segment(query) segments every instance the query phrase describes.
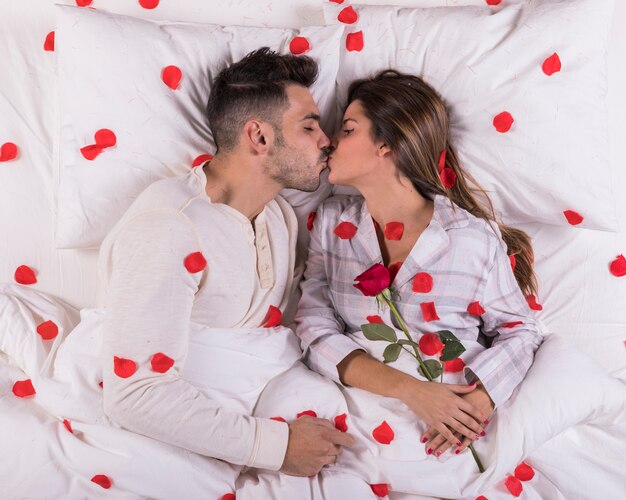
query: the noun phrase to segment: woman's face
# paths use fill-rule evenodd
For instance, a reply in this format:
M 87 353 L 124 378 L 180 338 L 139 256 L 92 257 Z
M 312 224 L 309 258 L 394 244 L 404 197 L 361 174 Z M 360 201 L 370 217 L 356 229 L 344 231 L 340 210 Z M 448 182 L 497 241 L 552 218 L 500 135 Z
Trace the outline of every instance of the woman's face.
M 355 100 L 347 108 L 344 114 L 342 126 L 333 139 L 331 144 L 334 148 L 330 155 L 328 163 L 329 171 L 329 183 L 347 185 L 357 187 L 367 181 L 378 171 L 382 160 L 381 147 L 382 143 L 374 141 L 372 137 L 372 122 L 365 116 L 360 100 Z

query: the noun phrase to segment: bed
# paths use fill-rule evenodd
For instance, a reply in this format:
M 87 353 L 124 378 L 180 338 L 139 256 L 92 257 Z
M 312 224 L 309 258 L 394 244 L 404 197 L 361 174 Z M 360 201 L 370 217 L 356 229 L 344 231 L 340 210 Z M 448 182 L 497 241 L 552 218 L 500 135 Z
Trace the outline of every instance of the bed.
M 125 47 L 166 54 L 160 35 L 189 40 L 185 57 L 227 46 L 226 58 L 236 58 L 264 42 L 295 53 L 308 52 L 323 62 L 323 74 L 315 93 L 328 131 L 335 127 L 347 81 L 381 63 L 422 71 L 455 103 L 467 102 L 468 116 L 459 111 L 455 118 L 462 154 L 475 165 L 473 173 L 496 191 L 496 206 L 508 221 L 532 235 L 539 286 L 537 314 L 548 334 L 555 334 L 600 364 L 603 377 L 626 384 L 626 184 L 624 129 L 626 68 L 622 58 L 626 47 L 626 4 L 603 2 L 606 12 L 595 27 L 608 20 L 606 37 L 591 30 L 586 34 L 574 12 L 562 16 L 563 0 L 536 2 L 546 16 L 524 18 L 532 1 L 398 0 L 393 4 L 425 9 L 419 12 L 376 6 L 387 2 L 300 0 L 285 2 L 241 0 L 82 1 L 8 0 L 0 4 L 0 45 L 4 56 L 0 88 L 0 282 L 0 336 L 0 437 L 7 450 L 0 459 L 0 498 L 176 498 L 183 483 L 192 484 L 186 492 L 188 498 L 230 498 L 227 481 L 217 487 L 208 477 L 216 473 L 206 461 L 183 450 L 174 450 L 161 461 L 171 474 L 170 489 L 165 489 L 147 464 L 150 454 L 164 451 L 144 441 L 126 459 L 144 483 L 152 474 L 155 483 L 145 490 L 120 484 L 108 489 L 103 478 L 74 478 L 70 464 L 86 460 L 85 447 L 115 449 L 112 439 L 124 440 L 124 435 L 97 434 L 97 408 L 76 407 L 75 418 L 67 424 L 51 411 L 56 402 L 16 397 L 13 384 L 30 372 L 44 374 L 63 340 L 82 319 L 86 324 L 97 315 L 98 297 L 97 253 L 102 236 L 141 186 L 160 177 L 182 174 L 212 150 L 207 126 L 196 117 L 206 89 L 189 88 L 190 100 L 173 104 L 170 94 L 157 104 L 164 117 L 176 113 L 197 125 L 190 131 L 177 131 L 173 121 L 168 151 L 159 150 L 162 137 L 156 131 L 148 151 L 136 148 L 126 166 L 135 173 L 115 181 L 133 189 L 114 197 L 110 194 L 117 184 L 106 184 L 113 171 L 84 175 L 87 156 L 78 154 L 79 147 L 91 147 L 101 155 L 129 156 L 122 146 L 94 136 L 105 114 L 119 138 L 124 138 L 123 108 L 108 110 L 107 87 L 122 91 L 134 63 L 115 60 Z M 600 63 L 585 88 L 555 87 L 550 95 L 564 97 L 554 140 L 548 143 L 525 142 L 536 146 L 521 164 L 503 160 L 522 154 L 514 141 L 485 148 L 484 159 L 473 153 L 491 127 L 491 114 L 482 133 L 472 137 L 472 117 L 483 110 L 470 96 L 508 97 L 524 102 L 540 97 L 514 86 L 527 69 L 520 56 L 512 78 L 501 77 L 502 60 L 477 57 L 462 71 L 481 69 L 494 76 L 488 88 L 459 88 L 441 67 L 455 56 L 446 52 L 446 39 L 469 18 L 476 34 L 476 54 L 506 53 L 509 33 L 527 27 L 535 37 L 514 39 L 529 50 L 537 44 L 554 45 L 559 33 L 570 33 L 580 71 Z M 539 485 L 525 484 L 520 498 L 623 498 L 626 487 L 623 471 L 624 418 L 613 413 L 609 424 L 588 414 L 529 462 L 545 480 Z M 539 105 L 509 109 L 516 119 L 496 140 L 523 133 L 524 113 L 533 116 L 538 127 L 547 125 L 557 114 L 542 101 Z M 550 56 L 559 52 L 567 73 L 566 44 L 539 57 L 536 81 L 556 81 L 560 68 Z M 302 221 L 301 248 L 306 248 L 306 216 L 332 189 L 324 188 L 311 199 L 292 197 Z M 60 334 L 44 345 L 42 332 L 16 344 L 18 333 L 42 325 L 44 318 L 55 318 Z M 99 32 L 95 43 L 78 43 L 94 31 L 73 29 L 74 16 L 104 26 L 97 15 L 106 15 L 112 31 Z M 488 498 L 508 498 L 512 493 L 504 482 L 514 471 L 509 468 L 491 483 Z M 96 398 L 98 379 L 62 392 L 67 400 L 87 392 Z M 413 52 L 387 38 L 382 26 L 401 27 Z M 151 107 L 127 108 L 148 132 Z M 570 170 L 560 163 L 533 164 L 547 150 L 556 157 L 567 155 Z M 161 72 L 159 84 L 174 92 L 179 84 L 176 72 Z M 499 31 L 483 28 L 485 9 L 500 17 Z M 448 497 L 473 499 L 481 492 L 475 483 Z M 337 498 L 342 487 L 330 483 L 319 490 L 320 497 Z M 208 33 L 215 39 L 215 48 L 195 48 L 194 41 Z M 430 47 L 420 68 L 411 67 L 421 44 Z M 237 492 L 239 499 L 265 491 L 265 497 L 280 494 L 271 488 Z M 146 45 L 125 36 L 132 29 L 144 31 Z M 146 173 L 142 167 L 147 153 L 160 170 Z M 488 167 L 501 162 L 511 168 L 500 175 Z M 89 460 L 113 460 L 113 454 L 89 455 Z M 563 109 L 568 104 L 584 111 L 568 115 Z M 563 150 L 567 138 L 582 149 Z M 558 450 L 575 450 L 563 463 Z M 169 154 L 181 162 L 173 167 L 163 156 Z M 311 46 L 292 44 L 296 37 L 308 40 Z M 115 67 L 105 83 L 100 72 Z M 78 113 L 100 98 L 90 113 Z M 232 471 L 225 464 L 219 473 L 227 477 Z M 558 468 L 573 461 L 579 465 L 573 469 Z M 357 59 L 359 53 L 370 55 L 366 63 Z M 528 180 L 516 182 L 517 177 L 530 172 Z M 554 15 L 554 24 L 546 24 L 547 13 Z M 210 33 L 195 25 L 212 24 Z M 154 122 L 154 130 L 163 130 L 163 122 Z M 88 206 L 100 202 L 91 215 Z M 435 498 L 414 494 L 405 498 Z M 610 407 L 619 413 L 619 401 Z

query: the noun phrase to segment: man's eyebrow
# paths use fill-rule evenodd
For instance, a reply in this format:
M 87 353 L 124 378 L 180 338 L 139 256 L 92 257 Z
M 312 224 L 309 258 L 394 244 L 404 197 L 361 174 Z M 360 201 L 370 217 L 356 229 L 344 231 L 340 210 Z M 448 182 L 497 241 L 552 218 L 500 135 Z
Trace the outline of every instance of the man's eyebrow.
M 320 122 L 320 115 L 316 113 L 309 113 L 300 120 L 301 121 L 312 119 L 318 122 Z

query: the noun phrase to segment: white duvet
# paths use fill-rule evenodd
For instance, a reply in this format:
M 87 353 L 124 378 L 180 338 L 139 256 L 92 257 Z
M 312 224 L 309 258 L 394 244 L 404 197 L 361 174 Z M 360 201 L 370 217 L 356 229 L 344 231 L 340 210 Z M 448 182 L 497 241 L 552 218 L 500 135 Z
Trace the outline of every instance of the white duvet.
M 626 491 L 626 478 L 623 471 L 626 460 L 626 387 L 622 381 L 607 376 L 599 365 L 555 335 L 547 337 L 537 353 L 531 370 L 510 401 L 498 409 L 487 429 L 487 436 L 474 444 L 487 471 L 480 475 L 469 452 L 437 458 L 426 455 L 419 439 L 424 426 L 399 400 L 378 397 L 355 388 L 342 388 L 303 367 L 297 338 L 285 328 L 218 331 L 192 324 L 189 353 L 181 376 L 228 408 L 265 417 L 281 417 L 289 421 L 308 409 L 329 420 L 345 413 L 348 431 L 357 438 L 357 445 L 343 451 L 337 462 L 313 478 L 295 478 L 268 471 L 245 470 L 120 428 L 102 413 L 101 367 L 99 357 L 102 310 L 90 309 L 79 312 L 50 296 L 18 285 L 0 285 L 0 498 L 154 498 L 217 499 L 236 491 L 237 499 L 376 498 L 369 484 L 389 484 L 389 498 L 473 498 L 482 494 L 490 500 L 511 497 L 503 482 L 523 460 L 534 468 L 535 476 L 524 484 L 521 499 L 622 499 Z M 370 431 L 384 419 L 394 429 L 395 437 L 389 445 L 377 444 Z M 36 331 L 37 324 L 50 319 L 60 327 L 57 338 L 44 341 Z M 12 390 L 15 381 L 31 379 L 37 394 L 28 398 L 16 398 Z M 106 490 L 90 480 L 99 473 L 111 478 L 112 487 Z M 412 373 L 416 368 L 400 359 L 396 367 Z M 62 423 L 66 418 L 70 422 L 72 433 Z

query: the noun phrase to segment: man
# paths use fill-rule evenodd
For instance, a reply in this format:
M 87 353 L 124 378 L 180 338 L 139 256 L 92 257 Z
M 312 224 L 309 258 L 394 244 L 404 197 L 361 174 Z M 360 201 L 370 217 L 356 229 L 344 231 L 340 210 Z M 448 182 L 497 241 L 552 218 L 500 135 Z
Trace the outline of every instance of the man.
M 218 150 L 211 161 L 184 176 L 160 181 L 145 189 L 102 244 L 99 263 L 106 309 L 103 344 L 104 411 L 114 422 L 134 432 L 235 464 L 281 471 L 289 475 L 311 476 L 333 461 L 344 445 L 351 445 L 354 438 L 335 429 L 329 421 L 306 416 L 289 424 L 230 411 L 218 405 L 181 376 L 188 356 L 190 321 L 220 329 L 256 327 L 267 323 L 266 312 L 289 311 L 296 305 L 289 303 L 298 281 L 293 269 L 297 227 L 293 210 L 278 194 L 284 187 L 313 192 L 318 186 L 320 173 L 326 166 L 329 141 L 320 127 L 319 111 L 308 89 L 317 76 L 317 64 L 308 57 L 281 56 L 264 47 L 225 69 L 215 80 L 206 110 Z M 232 373 L 224 376 L 237 377 L 237 366 Z

